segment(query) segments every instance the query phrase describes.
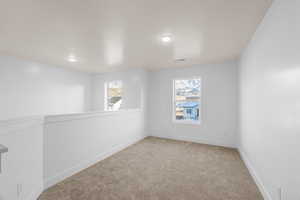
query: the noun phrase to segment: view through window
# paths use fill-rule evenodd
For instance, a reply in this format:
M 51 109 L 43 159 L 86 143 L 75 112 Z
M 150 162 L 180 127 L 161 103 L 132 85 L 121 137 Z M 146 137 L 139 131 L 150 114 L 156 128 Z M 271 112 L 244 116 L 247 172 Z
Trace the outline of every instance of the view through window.
M 122 81 L 118 80 L 119 81 L 111 81 L 106 83 L 105 86 L 106 90 L 105 95 L 105 110 L 108 111 L 116 111 L 120 109 L 122 102 Z
M 197 78 L 193 79 L 174 80 L 174 117 L 173 117 L 175 121 L 190 122 L 200 122 L 199 119 L 200 113 L 201 91 L 201 82 L 200 78 Z

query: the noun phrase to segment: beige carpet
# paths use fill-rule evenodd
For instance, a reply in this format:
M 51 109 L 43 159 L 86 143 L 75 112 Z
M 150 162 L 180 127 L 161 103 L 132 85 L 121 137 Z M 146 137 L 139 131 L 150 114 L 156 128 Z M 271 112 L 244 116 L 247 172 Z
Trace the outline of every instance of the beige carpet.
M 150 137 L 108 158 L 85 170 L 71 177 L 49 189 L 42 194 L 39 200 L 264 200 L 242 161 L 237 151 L 233 149 L 193 143 L 154 138 Z

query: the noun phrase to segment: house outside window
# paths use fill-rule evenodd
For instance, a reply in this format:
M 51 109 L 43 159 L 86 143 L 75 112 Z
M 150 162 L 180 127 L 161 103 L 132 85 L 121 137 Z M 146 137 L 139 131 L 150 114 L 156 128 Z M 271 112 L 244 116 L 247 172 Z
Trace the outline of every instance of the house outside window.
M 200 115 L 201 93 L 201 79 L 199 78 L 192 78 L 190 79 L 177 79 L 173 81 L 173 120 L 174 122 L 185 123 L 192 123 L 199 124 L 200 122 Z
M 105 102 L 104 100 L 105 106 L 105 111 L 115 111 L 120 110 L 122 103 L 122 81 L 118 80 L 114 81 L 110 81 L 105 83 Z

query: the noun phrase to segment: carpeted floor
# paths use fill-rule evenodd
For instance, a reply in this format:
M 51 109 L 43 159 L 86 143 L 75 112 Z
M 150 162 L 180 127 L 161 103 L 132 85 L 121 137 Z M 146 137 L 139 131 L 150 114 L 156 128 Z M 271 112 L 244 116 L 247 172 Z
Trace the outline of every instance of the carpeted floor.
M 38 200 L 264 200 L 242 161 L 237 151 L 233 149 L 200 144 L 149 137 L 138 143 L 108 158 L 85 170 L 67 179 L 44 192 Z

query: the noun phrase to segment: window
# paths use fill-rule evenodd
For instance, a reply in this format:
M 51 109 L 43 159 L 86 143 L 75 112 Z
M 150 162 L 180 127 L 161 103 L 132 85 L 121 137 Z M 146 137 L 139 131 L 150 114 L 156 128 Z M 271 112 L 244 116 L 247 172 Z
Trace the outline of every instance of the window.
M 108 111 L 116 111 L 120 109 L 121 108 L 122 100 L 122 81 L 118 80 L 119 81 L 114 81 L 106 82 L 105 85 L 105 110 Z
M 200 114 L 201 92 L 201 82 L 200 78 L 195 78 L 191 79 L 177 79 L 173 81 L 174 94 L 173 95 L 173 104 L 174 108 L 173 109 L 173 119 L 175 122 L 192 123 L 200 123 Z

